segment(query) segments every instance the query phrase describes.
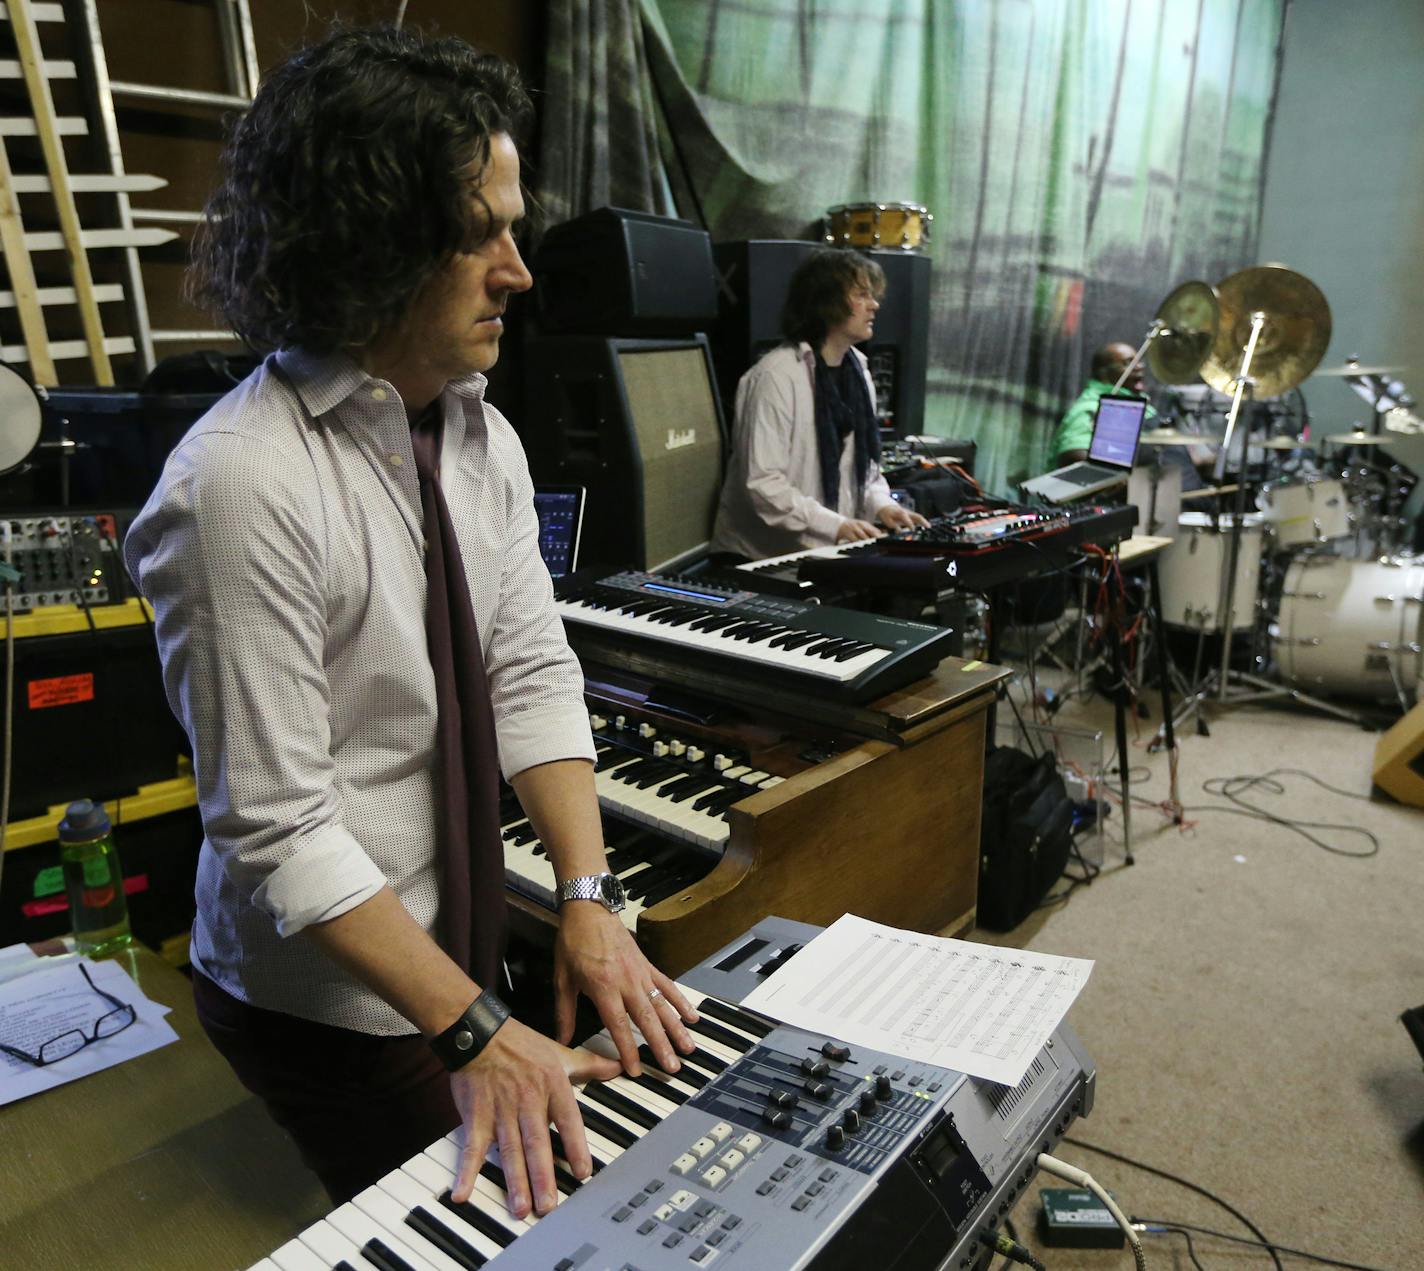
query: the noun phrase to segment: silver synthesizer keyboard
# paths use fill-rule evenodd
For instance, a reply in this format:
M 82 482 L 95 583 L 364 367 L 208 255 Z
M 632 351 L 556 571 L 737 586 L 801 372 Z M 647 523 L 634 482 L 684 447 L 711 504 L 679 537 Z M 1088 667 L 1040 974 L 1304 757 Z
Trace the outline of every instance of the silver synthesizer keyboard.
M 559 1205 L 545 1218 L 511 1219 L 497 1158 L 486 1164 L 469 1203 L 451 1202 L 458 1132 L 438 1141 L 254 1265 L 256 1271 L 458 1271 L 492 1265 L 499 1271 L 724 1271 L 861 1271 L 868 1266 L 907 1271 L 968 1267 L 979 1252 L 979 1232 L 992 1230 L 1034 1176 L 1037 1153 L 1051 1149 L 1076 1118 L 1091 1111 L 1096 1075 L 1091 1061 L 1070 1029 L 1061 1025 L 1015 1088 L 852 1046 L 749 1015 L 732 1005 L 819 930 L 812 926 L 770 917 L 685 974 L 681 987 L 703 1016 L 692 1032 L 698 1048 L 673 1077 L 656 1070 L 645 1048 L 643 1076 L 588 1084 L 577 1092 L 596 1172 L 581 1184 L 560 1160 Z M 606 1033 L 588 1044 L 612 1054 Z

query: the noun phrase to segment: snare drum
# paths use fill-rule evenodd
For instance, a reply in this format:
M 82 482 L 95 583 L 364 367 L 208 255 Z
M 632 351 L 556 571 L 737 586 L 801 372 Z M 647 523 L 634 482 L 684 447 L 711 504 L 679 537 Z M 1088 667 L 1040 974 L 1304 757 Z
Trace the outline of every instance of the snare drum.
M 1410 701 L 1419 695 L 1424 669 L 1420 646 L 1424 641 L 1424 564 L 1397 558 L 1374 560 L 1305 556 L 1293 562 L 1286 573 L 1279 620 L 1275 627 L 1277 664 L 1285 681 L 1303 689 L 1321 688 L 1347 696 L 1397 704 L 1400 692 Z
M 1164 551 L 1159 568 L 1163 623 L 1172 626 L 1221 631 L 1224 621 L 1226 567 L 1230 550 L 1232 516 L 1224 515 L 1219 518 L 1220 530 L 1215 529 L 1210 514 L 1187 511 L 1178 517 L 1179 533 L 1174 543 Z M 1243 519 L 1232 606 L 1234 631 L 1248 630 L 1254 625 L 1261 564 L 1262 516 L 1248 512 Z
M 905 203 L 862 203 L 836 206 L 827 211 L 825 241 L 832 246 L 862 248 L 896 248 L 907 251 L 916 251 L 928 244 L 933 217 L 924 206 Z
M 1350 521 L 1350 505 L 1342 482 L 1331 479 L 1309 479 L 1266 488 L 1262 493 L 1263 513 L 1274 525 L 1279 545 L 1284 548 L 1320 543 L 1348 536 L 1353 530 Z

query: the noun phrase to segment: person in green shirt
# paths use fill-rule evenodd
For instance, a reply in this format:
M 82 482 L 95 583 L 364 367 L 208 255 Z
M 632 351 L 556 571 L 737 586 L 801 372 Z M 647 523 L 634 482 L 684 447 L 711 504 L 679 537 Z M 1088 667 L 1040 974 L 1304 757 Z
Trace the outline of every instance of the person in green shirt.
M 1135 352 L 1134 346 L 1121 342 L 1110 342 L 1100 347 L 1093 356 L 1088 384 L 1070 407 L 1055 431 L 1050 448 L 1051 470 L 1086 458 L 1100 398 L 1111 391 L 1127 366 L 1132 362 Z M 1140 363 L 1128 377 L 1120 392 L 1124 395 L 1142 395 L 1146 389 Z M 1156 413 L 1149 404 L 1144 421 L 1144 428 L 1155 426 Z

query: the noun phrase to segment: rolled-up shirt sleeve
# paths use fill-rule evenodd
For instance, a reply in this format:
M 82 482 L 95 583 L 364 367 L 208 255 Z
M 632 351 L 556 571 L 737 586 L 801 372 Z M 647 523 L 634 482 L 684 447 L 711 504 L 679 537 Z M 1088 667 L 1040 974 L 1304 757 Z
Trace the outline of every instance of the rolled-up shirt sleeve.
M 594 759 L 595 753 L 583 695 L 583 673 L 569 645 L 555 605 L 551 579 L 539 551 L 539 527 L 526 460 L 510 428 L 501 418 L 491 431 L 496 443 L 510 448 L 505 462 L 509 480 L 510 512 L 499 603 L 491 632 L 484 643 L 501 769 L 507 780 L 536 765 L 566 758 Z
M 282 936 L 340 915 L 374 895 L 388 881 L 344 824 L 331 747 L 330 694 L 322 658 L 328 628 L 322 588 L 325 566 L 324 517 L 297 479 L 307 458 L 267 441 L 233 432 L 210 432 L 186 440 L 171 457 L 159 488 L 130 530 L 124 549 L 130 571 L 153 606 L 166 692 L 194 747 L 194 769 L 205 832 L 231 881 L 272 919 Z

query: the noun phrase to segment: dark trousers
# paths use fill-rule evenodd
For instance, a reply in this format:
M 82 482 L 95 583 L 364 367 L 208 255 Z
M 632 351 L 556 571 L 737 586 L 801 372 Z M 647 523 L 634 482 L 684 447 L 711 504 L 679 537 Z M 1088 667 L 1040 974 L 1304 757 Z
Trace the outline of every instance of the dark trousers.
M 445 1069 L 421 1036 L 380 1037 L 318 1023 L 243 1003 L 195 970 L 194 994 L 198 1017 L 210 1040 L 231 1066 L 242 1084 L 265 1103 L 274 1120 L 295 1139 L 305 1164 L 319 1177 L 335 1205 L 345 1201 L 453 1129 L 460 1122 Z

